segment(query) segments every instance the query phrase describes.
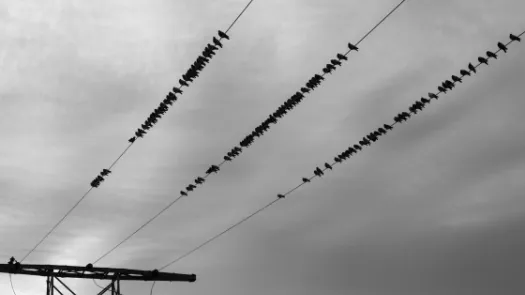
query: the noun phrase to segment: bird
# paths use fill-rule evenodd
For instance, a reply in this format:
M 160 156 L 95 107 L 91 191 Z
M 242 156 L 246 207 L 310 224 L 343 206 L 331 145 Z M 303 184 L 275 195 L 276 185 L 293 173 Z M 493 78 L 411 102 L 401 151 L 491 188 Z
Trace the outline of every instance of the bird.
M 436 94 L 430 93 L 428 94 L 430 98 L 433 98 L 437 100 L 438 98 L 438 96 Z
M 324 172 L 318 167 L 316 167 L 316 171 L 318 172 L 319 176 L 325 175 L 324 174 Z
M 180 191 L 181 196 L 187 196 L 188 194 L 184 191 Z
M 447 92 L 445 88 L 441 86 L 438 86 L 438 90 L 441 92 L 446 93 Z
M 478 57 L 478 61 L 481 63 L 483 63 L 487 65 L 488 65 L 488 60 L 482 57 Z
M 196 188 L 196 186 L 192 184 L 190 184 L 186 189 L 186 190 L 191 191 L 193 191 L 194 188 Z
M 340 53 L 338 53 L 337 56 L 338 59 L 341 60 L 348 60 L 348 58 L 344 55 Z
M 497 59 L 497 55 L 494 53 L 490 51 L 487 51 L 486 53 L 489 58 L 492 58 Z
M 172 88 L 174 89 L 172 89 L 174 93 L 177 93 L 182 94 L 183 92 L 180 88 L 174 87 Z
M 446 86 L 450 89 L 453 89 L 455 86 L 455 84 L 449 80 L 447 80 L 444 82 Z
M 498 48 L 506 53 L 507 53 L 507 47 L 502 43 L 500 42 L 496 45 L 498 45 Z
M 285 198 L 285 195 L 281 194 L 278 194 L 277 197 L 281 199 L 281 198 Z
M 132 138 L 128 139 L 128 142 L 133 143 L 135 142 L 136 138 L 134 137 L 130 137 Z
M 330 73 L 331 75 L 331 70 L 327 68 L 323 68 L 323 73 L 328 74 Z
M 468 67 L 470 71 L 476 73 L 476 68 L 471 64 L 473 63 L 469 63 Z
M 219 37 L 222 38 L 229 40 L 230 40 L 228 35 L 222 31 L 220 29 L 218 32 Z
M 179 79 L 179 84 L 180 82 L 181 87 L 184 86 L 189 87 L 189 84 L 185 81 L 181 79 Z
M 215 165 L 211 165 L 209 169 L 206 172 L 206 174 L 209 174 L 215 172 L 215 173 L 219 171 L 220 169 L 219 167 Z
M 310 89 L 305 87 L 302 87 L 301 90 L 303 93 L 309 93 L 310 91 Z
M 348 48 L 349 46 L 350 51 L 353 50 L 358 51 L 358 47 L 357 47 L 351 43 L 348 43 Z
M 509 36 L 512 41 L 516 41 L 520 42 L 521 40 L 519 37 L 512 34 L 509 35 L 511 36 Z
M 221 48 L 223 47 L 222 43 L 215 37 L 213 37 L 213 43 L 217 46 Z
M 332 70 L 336 70 L 336 67 L 335 66 L 331 64 L 327 64 L 326 67 L 327 68 Z
M 101 173 L 99 173 L 103 176 L 105 176 L 111 173 L 111 171 L 107 169 L 103 169 Z
M 338 157 L 334 157 L 334 161 L 338 163 L 341 163 L 341 159 Z
M 227 161 L 231 161 L 231 157 L 227 156 L 224 156 L 224 160 Z
M 341 66 L 342 64 L 341 62 L 335 59 L 332 59 L 331 62 L 334 66 Z
M 307 178 L 303 177 L 302 180 L 302 181 L 306 183 L 306 182 L 310 182 L 311 181 Z
M 461 71 L 460 69 L 460 74 L 463 76 L 470 76 L 470 72 L 467 71 L 463 69 Z
M 456 82 L 462 83 L 462 79 L 454 75 L 452 75 L 452 79 L 455 83 Z
M 332 170 L 333 169 L 331 165 L 327 163 L 324 164 L 325 168 Z
M 386 124 L 385 123 L 383 127 L 387 130 L 391 130 L 394 128 L 390 125 Z
M 358 150 L 362 150 L 361 146 L 357 145 L 359 144 L 354 144 L 353 148 L 354 146 L 354 149 Z
M 8 264 L 11 265 L 13 265 L 16 261 L 17 260 L 13 257 L 12 256 L 9 260 Z

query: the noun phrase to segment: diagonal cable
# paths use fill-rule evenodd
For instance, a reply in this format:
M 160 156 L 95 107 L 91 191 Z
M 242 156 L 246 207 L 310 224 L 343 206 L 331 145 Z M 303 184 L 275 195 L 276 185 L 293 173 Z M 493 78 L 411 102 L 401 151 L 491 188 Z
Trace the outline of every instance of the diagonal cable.
M 91 182 L 91 187 L 74 205 L 44 236 L 20 261 L 21 263 L 38 248 L 47 238 L 70 214 L 88 195 L 92 190 L 93 188 L 97 187 L 104 181 L 104 177 L 111 173 L 111 170 L 131 147 L 134 143 L 137 137 L 143 137 L 147 132 L 140 128 L 135 133 L 136 136 L 130 138 L 129 143 L 122 153 L 117 158 L 114 162 Z M 213 38 L 214 45 L 208 44 L 208 47 L 203 51 L 203 55 L 209 55 L 209 59 L 200 55 L 197 61 L 201 61 L 195 66 L 195 62 L 185 75 L 183 75 L 184 81 L 179 80 L 180 86 L 182 88 L 184 82 L 188 88 L 188 81 L 191 82 L 198 76 L 198 72 L 203 69 L 205 65 L 215 53 L 213 47 L 217 48 L 218 45 L 222 48 L 220 41 L 224 38 L 229 40 L 229 36 L 226 35 L 254 1 L 255 0 L 250 0 L 248 3 L 238 15 L 228 28 L 226 32 L 219 31 L 219 39 Z M 155 111 L 155 116 L 151 116 L 142 126 L 144 129 L 145 123 L 150 129 L 167 110 L 167 105 L 170 105 L 177 100 L 176 94 L 170 92 Z M 181 88 L 174 87 L 172 91 L 179 90 L 175 93 L 182 93 Z M 197 76 L 188 77 L 190 73 Z
M 304 97 L 304 93 L 308 93 L 316 88 L 324 78 L 322 77 L 331 72 L 331 70 L 327 72 L 325 67 L 323 70 L 324 73 L 320 75 L 316 74 L 307 84 L 307 88 L 303 87 L 300 92 L 298 92 L 289 99 L 275 112 L 269 116 L 269 118 L 260 125 L 239 144 L 245 148 L 251 145 L 255 139 L 256 136 L 259 137 L 263 135 L 265 131 L 269 129 L 271 123 L 276 124 L 279 118 L 283 117 L 288 111 L 290 111 L 301 102 Z M 195 179 L 195 184 L 203 184 L 206 179 L 213 173 L 217 173 L 222 165 L 232 160 L 242 152 L 242 148 L 236 146 L 226 155 L 221 163 L 217 165 L 212 165 L 206 172 L 204 176 L 200 176 Z M 129 235 L 103 255 L 95 260 L 95 264 L 111 253 L 154 220 L 168 208 L 164 208 L 161 212 L 151 218 L 137 230 Z M 365 40 L 373 31 L 396 11 L 407 0 L 403 0 L 396 6 L 359 40 L 358 44 Z M 175 202 L 183 196 L 187 196 L 187 194 L 197 188 L 193 183 L 185 187 L 188 192 L 184 191 L 181 191 L 181 196 L 174 201 Z M 357 48 L 353 49 L 352 46 L 358 46 L 356 45 L 349 44 L 349 50 L 344 54 L 337 54 L 345 58 L 353 50 L 357 50 Z M 323 79 L 316 82 L 319 83 L 311 83 L 315 77 L 320 77 Z M 167 207 L 171 207 L 174 203 L 170 203 Z
M 163 270 L 195 252 L 225 234 L 229 231 L 245 222 L 251 218 L 265 210 L 275 203 L 289 195 L 295 191 L 302 186 L 309 182 L 316 177 L 321 178 L 323 174 L 315 174 L 309 178 L 303 178 L 303 181 L 298 185 L 283 194 L 278 194 L 277 198 L 268 203 L 264 206 L 250 214 L 229 227 L 225 230 L 208 239 L 204 242 L 184 254 L 164 265 L 158 270 Z M 342 163 L 342 160 L 345 160 L 349 157 L 345 157 L 340 161 L 336 161 L 331 164 L 329 169 L 328 167 L 321 170 L 323 173 L 327 170 L 332 168 L 334 166 Z M 433 99 L 437 100 L 439 96 L 442 92 L 436 93 Z M 393 126 L 403 121 L 396 121 L 392 124 L 387 126 Z M 474 69 L 478 68 L 481 64 L 481 62 L 475 66 L 474 65 Z M 507 46 L 515 41 L 511 41 L 504 45 Z M 517 36 L 520 37 L 525 34 L 525 30 L 524 32 Z M 501 50 L 501 49 L 495 52 L 497 55 Z M 465 76 L 464 74 L 459 77 L 462 78 Z M 415 114 L 420 112 L 415 112 L 409 111 Z M 340 156 L 335 157 L 340 159 Z

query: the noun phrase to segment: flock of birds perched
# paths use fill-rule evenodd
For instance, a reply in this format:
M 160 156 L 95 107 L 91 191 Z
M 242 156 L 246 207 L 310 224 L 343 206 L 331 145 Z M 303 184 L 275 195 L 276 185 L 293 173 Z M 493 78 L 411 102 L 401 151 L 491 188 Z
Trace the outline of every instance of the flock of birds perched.
M 324 74 L 322 75 L 316 74 L 302 87 L 279 107 L 275 112 L 269 115 L 267 119 L 258 126 L 240 142 L 238 146 L 233 147 L 223 158 L 224 161 L 231 161 L 241 153 L 243 148 L 249 147 L 254 142 L 257 137 L 261 137 L 264 133 L 270 129 L 270 124 L 276 124 L 278 120 L 290 111 L 304 99 L 306 93 L 308 93 L 319 86 L 324 79 L 323 75 L 331 72 L 335 70 L 337 66 L 342 66 L 342 60 L 348 60 L 345 54 L 338 53 L 336 56 L 337 59 L 333 59 L 327 64 L 323 70 Z M 217 173 L 220 169 L 220 165 L 212 165 L 205 171 L 206 177 L 212 173 Z M 186 191 L 180 191 L 180 196 L 186 196 L 197 187 L 192 183 L 186 187 Z M 203 177 L 199 177 L 194 180 L 195 184 L 201 184 L 205 181 Z M 351 50 L 358 51 L 358 47 L 348 42 L 348 48 Z
M 171 105 L 178 99 L 176 94 L 183 94 L 182 87 L 189 87 L 189 83 L 193 82 L 198 77 L 200 73 L 210 61 L 218 49 L 223 47 L 221 40 L 224 39 L 229 40 L 229 36 L 220 30 L 218 32 L 219 39 L 214 36 L 212 40 L 213 44 L 209 43 L 207 45 L 201 54 L 182 77 L 179 81 L 180 87 L 173 87 L 172 91 L 166 95 L 165 99 L 158 106 L 135 132 L 134 136 L 127 141 L 132 144 L 136 141 L 137 138 L 142 138 L 158 121 L 168 110 Z M 93 187 L 97 187 L 104 181 L 104 177 L 108 175 L 111 171 L 107 169 L 103 169 L 101 173 L 89 184 Z M 189 191 L 193 189 L 191 187 Z
M 313 177 L 322 177 L 327 169 L 332 170 L 335 163 L 341 163 L 360 151 L 366 146 L 370 146 L 372 142 L 376 142 L 380 136 L 385 135 L 388 131 L 392 130 L 394 125 L 400 123 L 407 121 L 412 115 L 422 111 L 425 106 L 430 103 L 432 99 L 438 100 L 440 93 L 446 93 L 454 88 L 456 83 L 462 83 L 462 78 L 477 73 L 476 66 L 469 62 L 468 70 L 464 69 L 460 70 L 460 77 L 453 75 L 451 77 L 452 81 L 446 79 L 438 88 L 439 93 L 428 93 L 428 98 L 423 97 L 419 100 L 416 101 L 409 107 L 408 112 L 402 112 L 394 117 L 394 124 L 390 125 L 386 124 L 362 138 L 359 143 L 351 146 L 334 158 L 334 164 L 324 163 L 324 169 L 317 167 L 314 170 L 314 176 L 310 178 L 303 177 L 301 182 L 306 183 L 310 182 Z M 486 53 L 487 57 L 480 56 L 478 59 L 479 63 L 488 65 L 488 61 L 490 58 L 497 59 L 497 54 L 488 50 Z M 508 49 L 506 45 L 500 42 L 497 45 L 500 50 L 506 53 Z M 521 42 L 520 37 L 510 34 L 511 43 L 515 41 Z M 286 194 L 278 194 L 277 198 L 284 198 Z

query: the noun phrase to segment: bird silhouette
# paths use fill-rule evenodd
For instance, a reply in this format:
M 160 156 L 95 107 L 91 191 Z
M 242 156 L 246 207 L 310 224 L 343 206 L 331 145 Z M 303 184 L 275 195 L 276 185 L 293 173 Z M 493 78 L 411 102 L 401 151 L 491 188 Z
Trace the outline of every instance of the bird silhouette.
M 455 84 L 449 80 L 447 80 L 444 82 L 447 87 L 452 90 L 455 86 Z
M 285 198 L 285 195 L 281 194 L 278 194 L 277 196 L 279 199 L 284 198 Z
M 341 62 L 335 59 L 332 59 L 331 62 L 334 66 L 341 66 L 342 64 Z
M 452 75 L 452 79 L 455 83 L 456 82 L 462 83 L 462 79 L 454 75 Z
M 519 37 L 512 34 L 509 35 L 511 36 L 509 36 L 512 41 L 516 41 L 520 42 L 521 40 Z
M 348 43 L 348 46 L 351 52 L 353 50 L 358 51 L 358 47 L 357 47 L 354 45 L 350 43 Z
M 229 40 L 230 40 L 229 36 L 225 33 L 223 31 L 219 30 L 218 32 L 218 36 L 221 38 L 223 38 Z
M 103 169 L 101 173 L 99 173 L 103 176 L 106 176 L 111 173 L 111 171 L 107 169 Z
M 441 92 L 446 93 L 447 92 L 445 88 L 441 86 L 438 86 L 438 90 Z
M 427 104 L 431 102 L 430 100 L 423 97 L 422 97 L 420 101 L 424 104 Z
M 488 65 L 488 60 L 482 57 L 478 57 L 478 61 L 481 63 Z
M 228 156 L 224 156 L 224 160 L 227 161 L 231 161 L 232 159 Z
M 433 93 L 429 93 L 428 96 L 431 98 L 433 98 L 437 100 L 438 98 L 438 96 L 437 95 Z
M 336 67 L 335 66 L 331 64 L 327 64 L 326 67 L 327 68 L 332 70 L 336 70 Z
M 492 58 L 497 59 L 497 55 L 494 53 L 490 51 L 487 51 L 486 53 L 488 57 L 488 58 Z
M 498 48 L 506 53 L 507 53 L 507 47 L 502 43 L 500 42 L 496 45 L 498 45 Z
M 206 172 L 206 174 L 210 174 L 214 172 L 217 173 L 220 169 L 219 167 L 215 165 L 211 165 Z
M 320 176 L 324 175 L 324 172 L 318 167 L 316 167 L 316 170 Z
M 383 127 L 387 130 L 391 130 L 394 128 L 390 125 L 384 124 L 384 126 Z
M 473 66 L 472 63 L 469 63 L 468 67 L 470 71 L 476 73 L 476 67 Z
M 338 163 L 341 163 L 342 162 L 340 158 L 338 157 L 334 157 L 334 161 Z
M 463 69 L 461 71 L 460 69 L 460 74 L 463 76 L 470 76 L 471 75 L 470 72 L 467 71 Z
M 345 60 L 345 61 L 349 59 L 344 55 L 339 53 L 338 52 L 337 57 L 340 61 L 341 60 Z
M 134 137 L 130 137 L 132 138 L 128 139 L 128 142 L 133 143 L 135 142 L 136 138 Z
M 197 184 L 201 184 L 204 183 L 205 179 L 201 177 L 197 177 L 195 180 L 196 185 Z
M 221 48 L 223 47 L 222 43 L 215 37 L 213 37 L 213 43 L 217 46 Z
M 306 183 L 306 182 L 310 182 L 311 181 L 307 178 L 304 178 L 303 176 L 302 181 Z
M 353 148 L 354 146 L 354 149 L 361 151 L 359 150 L 362 150 L 361 146 L 357 145 L 359 144 L 354 144 Z
M 188 194 L 184 191 L 180 191 L 181 196 L 187 196 Z
M 323 68 L 323 73 L 327 74 L 331 74 L 331 70 L 327 68 Z
M 327 163 L 324 164 L 325 168 L 332 170 L 333 169 L 331 165 Z
M 310 91 L 310 89 L 305 87 L 302 87 L 301 90 L 303 93 L 309 93 Z
M 189 84 L 185 81 L 181 79 L 179 79 L 179 84 L 180 82 L 181 87 L 184 86 L 189 87 Z
M 174 93 L 177 93 L 182 94 L 183 92 L 180 88 L 174 87 L 172 88 L 174 89 L 172 89 Z

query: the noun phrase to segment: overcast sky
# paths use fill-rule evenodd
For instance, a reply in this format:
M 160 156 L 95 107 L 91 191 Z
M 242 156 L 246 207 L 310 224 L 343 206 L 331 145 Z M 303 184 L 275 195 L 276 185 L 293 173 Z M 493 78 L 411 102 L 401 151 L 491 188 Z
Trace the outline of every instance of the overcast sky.
M 427 108 L 354 157 L 226 235 L 165 270 L 198 275 L 197 283 L 157 283 L 155 294 L 192 294 L 410 295 L 523 294 L 523 267 L 525 251 L 525 97 L 525 45 L 513 42 L 508 51 Z M 225 30 L 248 0 L 148 0 L 78 1 L 0 0 L 0 260 L 23 257 L 88 188 L 91 180 L 123 151 L 130 136 L 171 89 L 219 29 Z M 352 52 L 347 62 L 261 138 L 199 188 L 96 266 L 155 269 L 169 262 L 300 183 L 301 177 L 311 176 L 313 170 L 392 118 L 454 74 L 503 41 L 525 29 L 524 0 L 410 0 L 361 44 L 359 53 Z M 357 41 L 399 1 L 395 0 L 256 0 L 230 32 L 231 39 L 146 137 L 134 144 L 108 177 L 28 259 L 25 263 L 83 265 L 92 262 L 178 196 L 178 192 L 230 150 L 339 52 L 345 52 L 347 42 Z M 16 275 L 12 277 L 18 295 L 44 294 L 45 278 Z M 122 289 L 124 295 L 149 294 L 150 282 L 124 282 Z M 96 294 L 98 289 L 91 280 L 66 280 L 81 294 Z M 9 276 L 0 275 L 0 294 L 10 294 Z

